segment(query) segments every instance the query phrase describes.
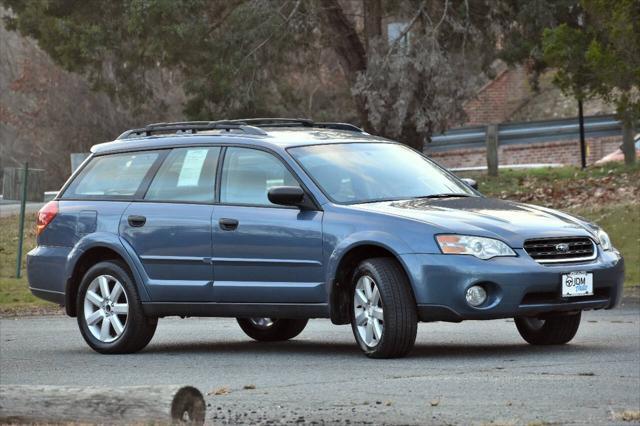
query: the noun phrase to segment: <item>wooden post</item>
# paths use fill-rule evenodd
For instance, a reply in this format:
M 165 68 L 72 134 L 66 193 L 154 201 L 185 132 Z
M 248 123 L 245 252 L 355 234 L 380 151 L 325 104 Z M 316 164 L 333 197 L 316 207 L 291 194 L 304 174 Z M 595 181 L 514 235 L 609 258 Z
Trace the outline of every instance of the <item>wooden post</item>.
M 486 145 L 487 167 L 489 176 L 498 176 L 498 126 L 495 124 L 489 124 L 486 128 Z
M 107 424 L 137 423 L 142 424 L 171 424 L 181 422 L 198 425 L 204 424 L 206 406 L 202 394 L 196 388 L 188 386 L 143 386 L 108 388 L 104 387 L 81 387 L 14 385 L 1 385 L 0 390 L 0 423 L 44 423 L 49 424 L 72 423 Z
M 628 107 L 623 113 L 622 116 L 623 130 L 622 128 L 623 137 L 622 150 L 624 155 L 625 165 L 633 165 L 636 160 L 636 152 L 634 144 L 634 125 L 633 117 L 631 112 Z

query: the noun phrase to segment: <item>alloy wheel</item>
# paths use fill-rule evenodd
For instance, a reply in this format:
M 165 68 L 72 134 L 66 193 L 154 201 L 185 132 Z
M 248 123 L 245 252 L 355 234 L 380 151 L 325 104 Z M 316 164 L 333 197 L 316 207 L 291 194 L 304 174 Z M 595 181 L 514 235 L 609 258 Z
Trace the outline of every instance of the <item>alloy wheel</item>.
M 93 280 L 89 285 L 84 298 L 84 315 L 87 326 L 93 337 L 104 343 L 109 343 L 114 341 L 122 335 L 126 327 L 129 313 L 129 305 L 127 296 L 123 286 L 117 279 L 109 275 L 100 275 Z
M 355 320 L 358 333 L 363 342 L 369 347 L 376 347 L 382 338 L 384 329 L 384 323 L 383 308 L 379 290 L 374 280 L 369 275 L 363 275 L 358 280 L 355 287 L 354 298 L 354 308 Z
M 271 318 L 264 317 L 266 318 L 250 318 L 250 322 L 256 327 L 260 329 L 267 329 L 274 325 L 274 320 Z
M 540 330 L 545 324 L 545 320 L 532 317 L 527 317 L 523 318 L 524 321 L 531 330 Z

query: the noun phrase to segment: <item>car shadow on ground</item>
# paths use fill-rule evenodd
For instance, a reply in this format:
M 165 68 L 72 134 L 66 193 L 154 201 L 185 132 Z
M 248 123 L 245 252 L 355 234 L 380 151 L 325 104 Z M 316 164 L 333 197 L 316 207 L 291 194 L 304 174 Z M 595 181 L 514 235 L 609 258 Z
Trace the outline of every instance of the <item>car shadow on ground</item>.
M 219 354 L 245 354 L 258 355 L 263 357 L 283 354 L 299 356 L 320 357 L 332 356 L 363 357 L 362 353 L 355 343 L 297 340 L 283 342 L 259 342 L 251 341 L 229 342 L 194 342 L 170 344 L 166 343 L 150 344 L 141 354 L 191 355 L 204 353 Z M 524 342 L 509 344 L 455 344 L 445 343 L 417 344 L 407 357 L 412 358 L 425 358 L 432 359 L 443 358 L 450 359 L 463 358 L 468 359 L 479 358 L 485 360 L 493 359 L 499 360 L 520 355 L 530 355 L 534 353 L 549 355 L 557 354 L 562 355 L 611 350 L 611 348 L 596 345 L 577 343 L 558 346 L 532 346 Z

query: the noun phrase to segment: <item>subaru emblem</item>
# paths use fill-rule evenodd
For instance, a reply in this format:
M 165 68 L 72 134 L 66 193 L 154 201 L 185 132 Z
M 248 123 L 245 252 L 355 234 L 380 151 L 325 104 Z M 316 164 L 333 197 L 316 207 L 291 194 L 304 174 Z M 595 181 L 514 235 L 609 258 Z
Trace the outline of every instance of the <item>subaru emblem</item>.
M 560 243 L 555 246 L 556 251 L 564 253 L 568 252 L 570 247 L 568 243 Z

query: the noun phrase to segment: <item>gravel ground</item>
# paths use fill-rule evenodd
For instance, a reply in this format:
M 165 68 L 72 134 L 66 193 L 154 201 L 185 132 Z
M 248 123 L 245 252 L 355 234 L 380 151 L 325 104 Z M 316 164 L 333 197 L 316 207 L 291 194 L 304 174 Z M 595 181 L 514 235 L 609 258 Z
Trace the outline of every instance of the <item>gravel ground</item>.
M 31 384 L 117 386 L 165 384 L 193 384 L 206 394 L 208 424 L 264 423 L 350 424 L 629 424 L 620 417 L 625 410 L 627 419 L 640 415 L 640 308 L 633 304 L 616 310 L 585 313 L 578 335 L 571 344 L 561 347 L 532 347 L 522 342 L 511 319 L 480 322 L 420 324 L 416 349 L 407 358 L 394 360 L 369 360 L 360 353 L 348 326 L 332 326 L 327 320 L 313 320 L 296 340 L 282 343 L 256 343 L 245 337 L 233 319 L 162 319 L 151 345 L 137 355 L 105 356 L 94 353 L 85 345 L 76 328 L 75 320 L 61 316 L 6 318 L 0 319 L 0 384 Z

